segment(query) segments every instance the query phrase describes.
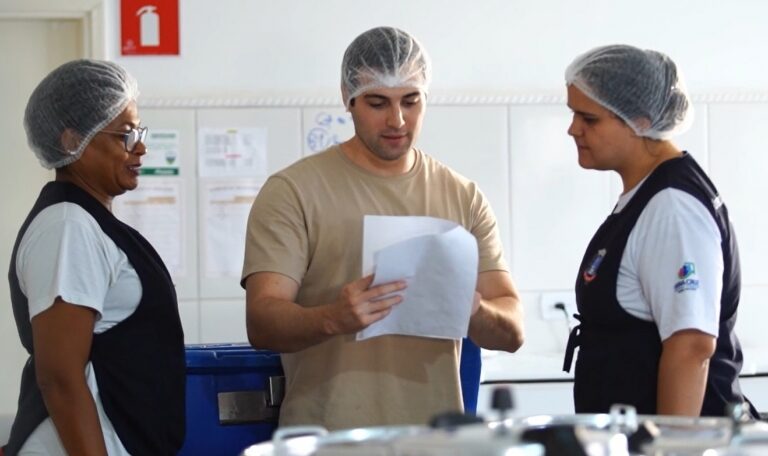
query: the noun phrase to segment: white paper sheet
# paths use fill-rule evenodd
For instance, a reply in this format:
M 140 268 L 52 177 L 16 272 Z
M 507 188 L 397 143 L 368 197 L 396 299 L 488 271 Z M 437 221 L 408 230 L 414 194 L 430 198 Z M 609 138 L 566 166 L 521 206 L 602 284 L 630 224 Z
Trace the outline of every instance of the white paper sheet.
M 247 220 L 252 204 L 264 181 L 236 180 L 209 182 L 203 188 L 204 193 L 203 198 L 205 214 L 204 220 L 205 278 L 239 277 L 242 271 Z
M 394 307 L 388 316 L 357 333 L 357 341 L 385 334 L 398 334 L 449 339 L 460 339 L 466 336 L 476 287 L 478 264 L 478 251 L 476 239 L 462 227 L 452 221 L 426 217 L 367 216 L 364 220 L 363 263 L 363 275 L 375 273 L 373 285 L 405 279 L 409 286 L 398 294 L 403 295 L 403 301 Z
M 162 179 L 141 177 L 139 186 L 134 190 L 121 195 L 113 200 L 113 211 L 115 216 L 140 232 L 152 245 L 161 257 L 173 278 L 186 276 L 183 245 L 184 239 L 182 205 L 180 199 L 181 193 L 180 189 L 181 183 L 178 178 L 168 178 Z

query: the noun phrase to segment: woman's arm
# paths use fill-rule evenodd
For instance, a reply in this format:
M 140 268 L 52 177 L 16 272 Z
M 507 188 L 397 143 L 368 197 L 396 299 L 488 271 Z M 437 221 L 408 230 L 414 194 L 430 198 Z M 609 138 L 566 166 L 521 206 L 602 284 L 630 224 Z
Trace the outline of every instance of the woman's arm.
M 88 308 L 67 303 L 58 296 L 51 307 L 35 316 L 31 320 L 33 336 L 35 366 L 38 385 L 41 391 L 47 409 L 67 453 L 73 455 L 107 455 L 106 448 L 94 400 L 86 382 L 85 367 L 89 359 L 96 315 L 94 311 Z
M 716 343 L 715 337 L 697 330 L 683 330 L 675 333 L 664 341 L 659 366 L 657 400 L 657 414 L 669 415 L 700 416 L 708 377 L 709 360 L 715 351 Z

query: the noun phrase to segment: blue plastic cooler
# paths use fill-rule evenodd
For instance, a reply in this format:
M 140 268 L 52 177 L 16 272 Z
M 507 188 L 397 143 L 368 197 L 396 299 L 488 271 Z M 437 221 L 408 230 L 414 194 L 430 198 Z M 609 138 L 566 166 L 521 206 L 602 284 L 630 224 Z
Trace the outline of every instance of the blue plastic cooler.
M 180 455 L 237 455 L 245 448 L 255 443 L 270 439 L 277 426 L 278 411 L 284 388 L 284 379 L 279 354 L 265 350 L 255 350 L 246 344 L 211 344 L 205 345 L 187 345 L 186 350 L 187 378 L 186 405 L 186 438 Z

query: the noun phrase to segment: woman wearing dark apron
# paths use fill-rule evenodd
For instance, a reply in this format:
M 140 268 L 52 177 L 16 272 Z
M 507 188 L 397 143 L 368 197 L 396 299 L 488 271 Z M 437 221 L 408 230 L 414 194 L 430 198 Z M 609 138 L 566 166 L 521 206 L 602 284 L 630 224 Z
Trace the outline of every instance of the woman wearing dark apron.
M 140 234 L 114 217 L 110 209 L 113 198 L 137 187 L 142 156 L 147 152 L 143 143 L 147 129 L 141 126 L 136 104 L 138 93 L 135 79 L 114 63 L 79 59 L 56 68 L 34 89 L 27 106 L 24 123 L 29 145 L 44 168 L 55 169 L 55 180 L 46 184 L 20 230 L 12 254 L 9 273 L 12 304 L 20 341 L 30 355 L 22 374 L 17 413 L 5 451 L 8 456 L 31 454 L 64 455 L 176 455 L 184 439 L 185 361 L 183 334 L 172 280 L 156 251 Z
M 587 248 L 577 276 L 576 293 L 580 324 L 570 336 L 563 369 L 570 370 L 575 348 L 579 347 L 575 370 L 574 400 L 576 413 L 606 413 L 613 403 L 631 404 L 642 414 L 699 415 L 724 416 L 728 404 L 745 402 L 738 379 L 743 357 L 734 330 L 740 293 L 740 271 L 737 245 L 727 210 L 713 184 L 691 155 L 675 146 L 669 139 L 685 131 L 693 120 L 692 106 L 676 63 L 662 53 L 623 45 L 611 45 L 594 49 L 576 58 L 566 71 L 568 104 L 574 115 L 568 132 L 576 142 L 579 166 L 588 169 L 616 171 L 623 182 L 623 191 L 614 209 L 595 234 Z

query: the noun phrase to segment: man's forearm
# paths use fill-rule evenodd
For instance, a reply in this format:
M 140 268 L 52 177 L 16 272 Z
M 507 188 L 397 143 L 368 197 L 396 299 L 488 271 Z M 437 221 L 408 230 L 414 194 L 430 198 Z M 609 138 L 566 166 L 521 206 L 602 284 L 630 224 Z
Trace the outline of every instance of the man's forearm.
M 266 298 L 252 304 L 253 309 L 247 313 L 247 330 L 250 343 L 256 348 L 267 349 L 283 353 L 296 352 L 323 342 L 332 336 L 331 329 L 328 325 L 321 306 L 310 308 L 302 307 L 295 303 L 274 298 Z
M 520 348 L 524 340 L 523 313 L 521 304 L 516 297 L 503 296 L 492 299 L 482 299 L 478 310 L 470 320 L 469 333 L 470 338 L 479 346 L 488 349 L 513 352 Z

